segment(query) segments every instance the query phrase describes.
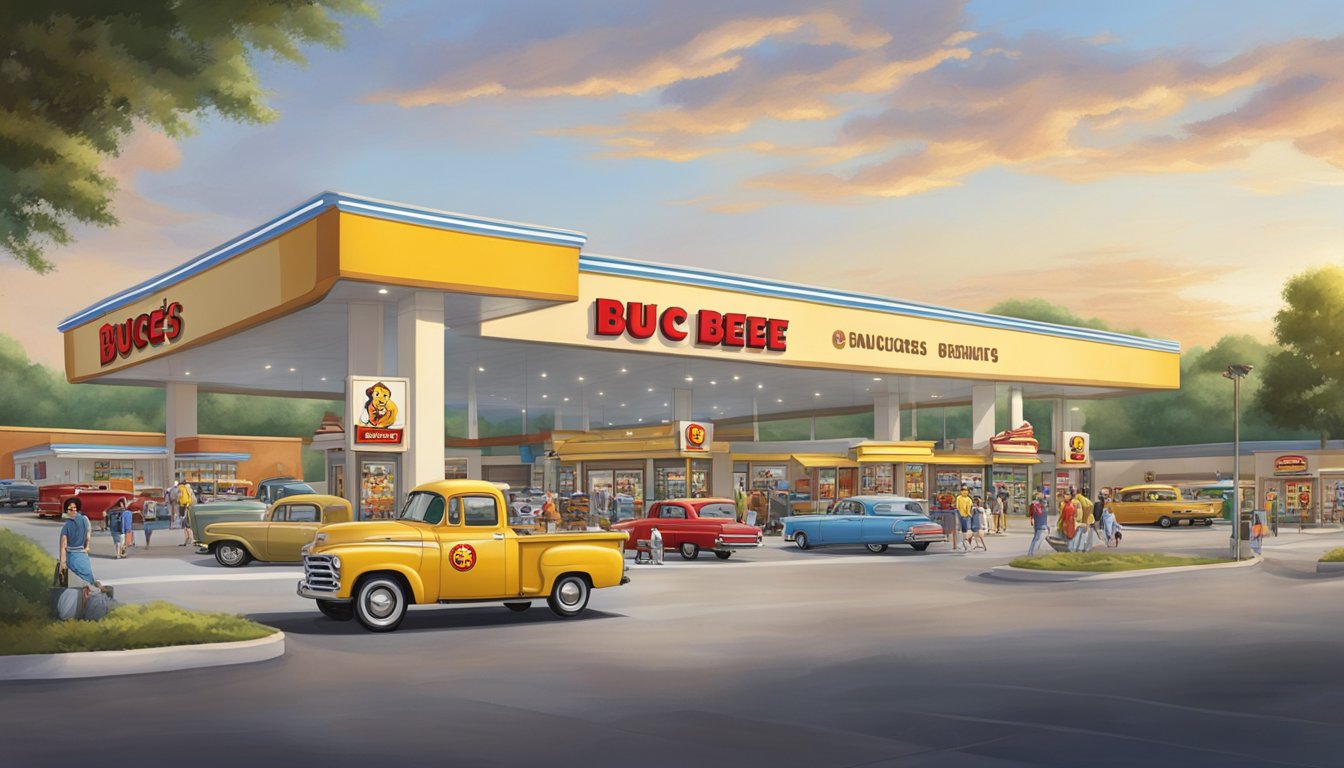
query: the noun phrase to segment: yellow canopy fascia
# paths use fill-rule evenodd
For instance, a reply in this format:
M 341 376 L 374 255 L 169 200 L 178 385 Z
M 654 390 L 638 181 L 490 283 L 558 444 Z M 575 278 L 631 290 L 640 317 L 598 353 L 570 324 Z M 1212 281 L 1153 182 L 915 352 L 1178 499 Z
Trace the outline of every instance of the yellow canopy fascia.
M 983 456 L 973 455 L 949 455 L 935 455 L 929 458 L 927 463 L 946 466 L 950 465 L 955 466 L 984 466 L 991 463 L 989 459 Z
M 861 443 L 854 448 L 856 461 L 860 463 L 896 463 L 908 461 L 925 462 L 933 456 L 934 441 L 901 441 L 899 442 L 869 442 Z
M 1041 463 L 1040 458 L 1033 456 L 1011 456 L 995 455 L 991 457 L 994 464 L 1027 465 L 1036 465 Z
M 857 467 L 858 463 L 845 456 L 826 454 L 792 454 L 792 459 L 807 468 L 850 468 Z

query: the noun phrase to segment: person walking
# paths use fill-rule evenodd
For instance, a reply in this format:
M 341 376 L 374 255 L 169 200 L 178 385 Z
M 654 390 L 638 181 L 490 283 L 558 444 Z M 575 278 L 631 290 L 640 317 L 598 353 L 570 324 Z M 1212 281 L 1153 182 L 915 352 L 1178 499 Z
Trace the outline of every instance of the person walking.
M 164 500 L 168 510 L 169 528 L 175 527 L 179 524 L 178 517 L 180 513 L 180 508 L 178 502 L 179 480 L 175 480 L 165 491 Z
M 124 499 L 119 499 L 115 504 L 113 511 L 121 516 L 121 527 L 123 542 L 123 548 L 122 552 L 124 557 L 126 550 L 135 547 L 134 527 L 133 514 L 129 509 Z
M 1100 506 L 1102 510 L 1100 519 L 1107 547 L 1118 547 L 1120 542 L 1121 536 L 1120 532 L 1124 529 L 1117 521 L 1109 503 Z
M 1082 503 L 1084 500 L 1071 487 L 1070 492 L 1071 497 L 1070 501 L 1074 511 L 1075 520 L 1074 535 L 1071 539 L 1070 551 L 1080 552 L 1084 550 L 1084 546 L 1088 532 L 1088 526 L 1086 522 L 1088 513 L 1087 506 Z
M 1262 553 L 1262 546 L 1264 537 L 1269 529 L 1266 510 L 1254 510 L 1251 514 L 1251 518 L 1252 522 L 1251 526 L 1249 544 L 1254 553 L 1259 557 Z
M 1071 495 L 1065 495 L 1060 510 L 1060 533 L 1068 542 L 1068 551 L 1075 551 L 1075 544 L 1077 528 L 1077 520 L 1076 509 Z
M 1007 495 L 1001 490 L 993 497 L 992 508 L 992 535 L 1001 535 L 1006 534 L 1007 528 L 1007 522 L 1006 505 Z
M 970 536 L 974 543 L 973 549 L 980 549 L 987 550 L 983 536 L 983 532 L 987 527 L 987 510 L 981 498 L 977 495 L 973 500 L 972 514 L 970 520 Z
M 64 510 L 65 521 L 62 527 L 59 540 L 59 565 L 61 570 L 72 572 L 93 588 L 102 589 L 101 583 L 95 579 L 87 552 L 93 524 L 81 512 L 82 504 L 76 496 L 66 500 Z
M 1029 514 L 1033 529 L 1033 537 L 1027 552 L 1027 556 L 1033 556 L 1037 548 L 1046 536 L 1048 529 L 1048 519 L 1044 502 L 1044 497 L 1038 492 L 1034 496 L 1029 508 Z
M 116 503 L 104 513 L 104 520 L 105 528 L 109 532 L 113 545 L 113 554 L 116 559 L 121 559 L 124 555 L 122 528 L 122 517 Z
M 962 541 L 962 547 L 963 551 L 969 551 L 971 543 L 970 522 L 974 505 L 967 486 L 962 486 L 959 494 L 955 501 Z
M 1085 552 L 1092 550 L 1095 531 L 1096 518 L 1094 514 L 1094 504 L 1088 497 L 1086 488 L 1078 492 L 1075 498 L 1075 507 L 1079 508 L 1080 514 L 1079 524 L 1083 527 L 1083 533 L 1078 550 Z
M 192 533 L 190 525 L 190 512 L 196 501 L 194 490 L 190 484 L 184 481 L 178 483 L 178 499 L 184 535 L 184 541 L 178 546 L 186 546 L 192 543 Z

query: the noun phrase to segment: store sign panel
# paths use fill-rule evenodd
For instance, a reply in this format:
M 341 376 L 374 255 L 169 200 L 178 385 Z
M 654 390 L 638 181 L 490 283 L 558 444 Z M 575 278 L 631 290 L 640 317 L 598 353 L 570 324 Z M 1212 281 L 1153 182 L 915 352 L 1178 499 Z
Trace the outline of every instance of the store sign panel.
M 656 303 L 628 302 L 607 298 L 598 298 L 593 302 L 592 331 L 598 337 L 627 337 L 643 341 L 656 335 L 669 342 L 690 342 L 696 345 L 759 349 L 782 352 L 787 349 L 788 320 L 733 312 L 722 313 L 711 309 L 700 309 L 693 315 L 681 306 L 667 306 L 660 310 Z
M 1057 463 L 1063 465 L 1078 465 L 1087 464 L 1090 460 L 1090 434 L 1081 432 L 1061 432 L 1060 449 L 1057 456 Z
M 708 422 L 680 421 L 678 425 L 678 447 L 680 451 L 690 453 L 709 453 L 713 442 L 713 424 Z
M 157 347 L 177 340 L 183 332 L 183 306 L 181 302 L 169 302 L 165 298 L 160 307 L 116 323 L 104 323 L 98 330 L 100 366 L 106 366 L 120 359 L 125 359 L 135 352 L 150 347 Z
M 362 451 L 406 451 L 408 446 L 409 403 L 409 379 L 401 378 L 353 376 L 348 378 L 347 399 L 351 427 L 348 431 L 351 450 Z
M 1307 457 L 1300 455 L 1285 455 L 1276 458 L 1274 462 L 1274 474 L 1278 475 L 1287 474 L 1306 474 L 1309 470 Z

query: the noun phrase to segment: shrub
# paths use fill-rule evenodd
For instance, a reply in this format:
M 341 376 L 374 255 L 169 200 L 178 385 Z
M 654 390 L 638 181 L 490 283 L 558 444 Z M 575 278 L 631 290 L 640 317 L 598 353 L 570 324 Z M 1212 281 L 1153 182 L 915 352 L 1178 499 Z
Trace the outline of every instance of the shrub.
M 0 622 L 7 623 L 29 619 L 41 619 L 47 614 L 48 590 L 57 560 L 45 552 L 33 540 L 5 529 L 0 529 Z
M 1230 562 L 1231 558 L 1219 557 L 1191 557 L 1156 553 L 1136 552 L 1122 554 L 1105 552 L 1062 552 L 1033 557 L 1018 558 L 1008 563 L 1012 567 L 1036 570 L 1106 572 L 1200 565 Z
M 1321 562 L 1344 562 L 1344 548 L 1336 548 L 1325 553 L 1320 559 Z
M 160 601 L 146 604 L 121 604 L 100 621 L 52 621 L 45 619 L 31 619 L 15 622 L 0 622 L 0 654 L 38 654 L 89 651 L 115 650 L 251 640 L 272 635 L 275 630 L 236 616 L 220 613 L 202 613 L 191 611 Z

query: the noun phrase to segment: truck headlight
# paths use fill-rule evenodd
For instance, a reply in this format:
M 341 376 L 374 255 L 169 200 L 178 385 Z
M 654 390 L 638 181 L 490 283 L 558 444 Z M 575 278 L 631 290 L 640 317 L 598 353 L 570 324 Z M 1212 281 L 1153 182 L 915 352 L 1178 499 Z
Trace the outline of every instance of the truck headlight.
M 341 569 L 341 560 L 339 556 L 333 554 L 331 562 L 333 569 L 339 573 Z

